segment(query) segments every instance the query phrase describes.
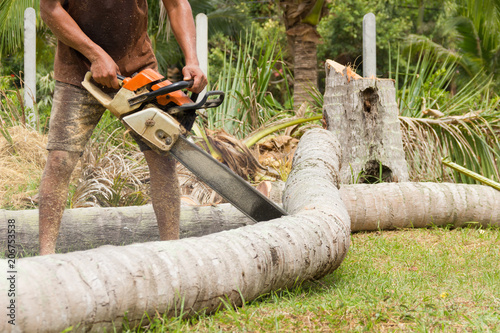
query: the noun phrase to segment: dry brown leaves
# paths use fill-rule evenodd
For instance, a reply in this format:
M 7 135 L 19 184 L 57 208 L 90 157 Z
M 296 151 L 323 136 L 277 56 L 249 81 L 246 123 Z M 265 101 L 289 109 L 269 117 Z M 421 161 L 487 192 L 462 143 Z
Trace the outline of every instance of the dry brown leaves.
M 141 153 L 137 150 L 132 150 L 108 145 L 108 149 L 102 151 L 102 143 L 98 140 L 91 140 L 87 146 L 80 162 L 81 168 L 76 171 L 79 177 L 76 183 L 76 188 L 71 199 L 71 204 L 72 208 L 95 206 L 108 207 L 134 205 L 138 205 L 146 203 L 149 197 L 147 193 L 149 188 L 146 184 L 149 179 L 149 171 Z
M 268 169 L 273 169 L 277 172 L 278 176 L 277 180 L 286 180 L 289 173 L 291 171 L 292 161 L 299 140 L 288 135 L 280 135 L 282 136 L 270 137 L 265 141 L 258 144 L 259 157 L 259 162 Z
M 220 156 L 220 161 L 227 165 L 231 170 L 243 178 L 252 182 L 258 185 L 268 181 L 285 180 L 291 170 L 292 158 L 297 146 L 298 140 L 289 135 L 271 136 L 260 142 L 251 149 L 247 148 L 241 141 L 234 137 L 223 131 L 213 131 L 207 130 L 207 136 L 209 141 L 212 146 Z M 181 165 L 179 165 L 178 170 L 180 184 L 183 203 L 191 205 L 212 205 L 224 202 L 223 198 L 221 197 Z M 264 194 L 269 195 L 263 186 L 257 188 Z M 208 147 L 204 148 L 208 151 Z
M 2 136 L 0 136 L 0 194 L 2 207 L 6 207 L 18 209 L 25 208 L 34 208 L 33 200 L 38 191 L 34 184 L 38 183 L 43 171 L 46 161 L 46 157 L 47 153 L 45 148 L 47 141 L 47 137 L 35 131 L 28 129 L 23 126 L 17 126 L 7 129 L 12 138 L 13 146 Z
M 90 140 L 85 151 L 72 176 L 71 184 L 75 187 L 71 199 L 71 207 L 104 206 L 114 205 L 111 201 L 118 205 L 129 202 L 138 193 L 147 200 L 149 193 L 149 174 L 142 154 L 136 150 L 132 151 L 128 148 L 107 144 L 105 138 Z M 0 194 L 2 198 L 2 206 L 11 209 L 36 208 L 39 184 L 47 156 L 46 146 L 47 137 L 32 130 L 19 126 L 8 129 L 15 145 L 11 145 L 0 135 Z M 260 142 L 251 149 L 247 148 L 241 141 L 224 132 L 207 132 L 210 141 L 227 165 L 240 176 L 256 184 L 266 181 L 285 180 L 291 169 L 291 163 L 298 141 L 290 135 L 270 136 Z M 183 203 L 193 205 L 210 205 L 222 203 L 223 199 L 180 164 L 178 164 L 178 173 Z M 116 194 L 124 197 L 122 199 L 116 198 Z M 122 192 L 117 192 L 117 186 L 123 186 L 118 189 Z

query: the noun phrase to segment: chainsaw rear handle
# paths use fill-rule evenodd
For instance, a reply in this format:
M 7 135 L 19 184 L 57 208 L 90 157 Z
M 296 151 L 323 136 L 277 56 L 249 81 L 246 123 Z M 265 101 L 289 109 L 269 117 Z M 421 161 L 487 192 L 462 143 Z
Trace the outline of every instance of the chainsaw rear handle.
M 189 88 L 193 86 L 194 80 L 188 81 L 181 81 L 173 83 L 167 86 L 162 87 L 156 90 L 146 93 L 140 95 L 136 97 L 132 98 L 128 100 L 130 106 L 132 106 L 146 102 L 154 100 L 156 97 L 168 94 L 175 91 Z

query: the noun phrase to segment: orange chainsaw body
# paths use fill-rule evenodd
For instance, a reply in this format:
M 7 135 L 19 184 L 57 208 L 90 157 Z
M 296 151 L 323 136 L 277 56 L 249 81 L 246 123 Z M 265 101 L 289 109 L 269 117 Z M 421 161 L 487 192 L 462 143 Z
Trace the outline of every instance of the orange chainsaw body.
M 150 86 L 151 91 L 155 91 L 161 88 L 172 84 L 172 82 L 163 78 L 165 77 L 155 71 L 151 69 L 145 69 L 134 76 L 124 79 L 122 88 L 135 92 L 144 87 Z M 175 91 L 165 95 L 157 96 L 156 99 L 159 104 L 164 106 L 171 102 L 172 102 L 179 106 L 185 104 L 194 102 L 184 93 L 180 90 Z

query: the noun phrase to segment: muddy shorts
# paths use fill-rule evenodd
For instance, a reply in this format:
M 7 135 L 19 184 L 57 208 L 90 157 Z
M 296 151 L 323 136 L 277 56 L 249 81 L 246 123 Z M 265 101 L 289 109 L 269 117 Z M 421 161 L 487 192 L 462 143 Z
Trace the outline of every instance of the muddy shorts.
M 58 150 L 74 152 L 83 152 L 85 146 L 106 109 L 88 92 L 82 88 L 68 84 L 56 81 L 52 108 L 49 125 L 49 130 L 47 150 Z M 135 135 L 131 135 L 137 143 L 141 151 L 149 150 L 151 149 Z

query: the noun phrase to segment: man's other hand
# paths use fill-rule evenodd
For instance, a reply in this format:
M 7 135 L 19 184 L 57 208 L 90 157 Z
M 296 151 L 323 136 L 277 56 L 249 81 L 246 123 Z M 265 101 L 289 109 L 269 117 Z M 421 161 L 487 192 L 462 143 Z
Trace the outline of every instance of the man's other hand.
M 91 69 L 93 79 L 98 83 L 111 88 L 118 89 L 120 88 L 119 83 L 117 78 L 117 74 L 120 74 L 118 66 L 114 61 L 108 54 L 104 53 L 94 59 L 91 63 Z
M 183 68 L 182 72 L 184 77 L 183 80 L 186 81 L 193 80 L 194 82 L 192 87 L 187 90 L 189 90 L 195 93 L 199 93 L 206 87 L 207 83 L 207 79 L 205 75 L 199 66 L 195 65 L 187 65 Z

